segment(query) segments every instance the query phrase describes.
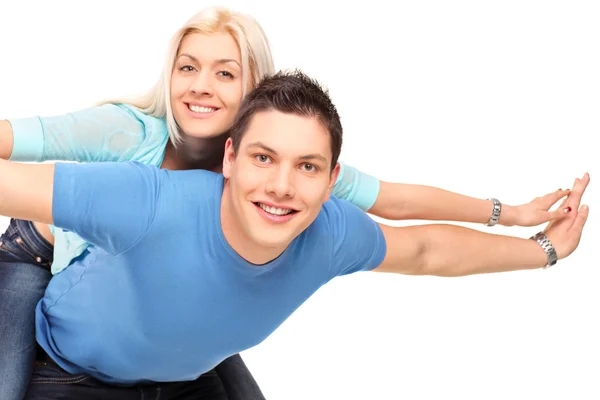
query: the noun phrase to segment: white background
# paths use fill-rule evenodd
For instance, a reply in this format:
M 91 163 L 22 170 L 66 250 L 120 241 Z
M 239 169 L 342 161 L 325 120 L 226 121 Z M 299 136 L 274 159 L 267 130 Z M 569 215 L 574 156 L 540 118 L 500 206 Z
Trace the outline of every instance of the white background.
M 598 245 L 598 145 L 592 144 L 600 128 L 600 13 L 595 1 L 414 1 L 390 2 L 379 0 L 334 6 L 332 1 L 314 1 L 222 1 L 224 5 L 255 15 L 269 36 L 278 68 L 299 67 L 327 85 L 340 111 L 345 129 L 343 161 L 386 180 L 433 185 L 477 197 L 497 197 L 507 204 L 520 204 L 561 187 L 570 187 L 574 178 L 590 171 L 592 181 L 583 201 L 592 207 L 579 250 L 552 269 L 458 278 L 408 277 L 364 273 L 336 280 L 318 292 L 264 343 L 242 354 L 269 399 L 600 399 L 600 351 Z M 53 1 L 4 2 L 0 8 L 0 118 L 51 115 L 77 110 L 108 97 L 135 93 L 149 88 L 158 76 L 169 36 L 193 13 L 212 4 L 199 1 L 156 2 L 123 0 L 95 2 Z M 540 228 L 494 228 L 490 231 L 528 237 Z

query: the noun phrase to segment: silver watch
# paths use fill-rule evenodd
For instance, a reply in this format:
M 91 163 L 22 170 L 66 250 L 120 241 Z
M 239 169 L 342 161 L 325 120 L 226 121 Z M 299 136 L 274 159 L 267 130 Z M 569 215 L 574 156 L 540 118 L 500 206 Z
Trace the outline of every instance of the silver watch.
M 500 217 L 502 206 L 500 201 L 494 198 L 489 198 L 486 200 L 490 200 L 494 203 L 493 204 L 492 214 L 489 220 L 486 224 L 488 226 L 493 226 L 497 224 L 500 218 Z
M 536 241 L 542 248 L 546 252 L 548 260 L 547 264 L 544 268 L 550 267 L 556 264 L 558 260 L 557 254 L 553 246 L 550 241 L 547 237 L 543 232 L 538 232 L 537 234 L 531 237 L 531 239 Z

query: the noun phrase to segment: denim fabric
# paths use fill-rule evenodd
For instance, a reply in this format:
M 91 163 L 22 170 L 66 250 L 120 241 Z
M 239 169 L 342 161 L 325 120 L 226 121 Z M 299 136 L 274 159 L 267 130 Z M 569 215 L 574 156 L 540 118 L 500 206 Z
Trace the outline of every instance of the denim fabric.
M 0 238 L 0 400 L 21 400 L 25 394 L 33 368 L 36 351 L 34 328 L 35 307 L 42 296 L 51 277 L 50 266 L 52 259 L 52 246 L 38 233 L 30 222 L 12 219 L 6 231 Z

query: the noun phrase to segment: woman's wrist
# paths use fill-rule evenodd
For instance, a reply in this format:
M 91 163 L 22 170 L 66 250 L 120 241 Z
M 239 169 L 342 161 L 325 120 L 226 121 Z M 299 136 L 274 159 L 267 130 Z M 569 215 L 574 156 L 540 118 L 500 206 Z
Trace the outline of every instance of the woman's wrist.
M 503 203 L 498 224 L 505 226 L 512 226 L 517 225 L 518 216 L 517 215 L 518 212 L 516 207 L 504 204 Z

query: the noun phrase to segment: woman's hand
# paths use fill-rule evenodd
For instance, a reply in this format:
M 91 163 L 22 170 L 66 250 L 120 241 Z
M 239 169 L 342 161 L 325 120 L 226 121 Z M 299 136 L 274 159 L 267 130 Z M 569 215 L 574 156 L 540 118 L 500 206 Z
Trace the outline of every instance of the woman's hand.
M 549 211 L 553 205 L 570 194 L 570 190 L 564 190 L 560 189 L 556 191 L 534 199 L 528 203 L 514 207 L 512 218 L 507 221 L 502 222 L 503 225 L 510 226 L 514 225 L 524 227 L 537 226 L 549 222 L 560 219 L 566 216 L 572 211 L 568 205 L 562 206 L 555 210 Z

